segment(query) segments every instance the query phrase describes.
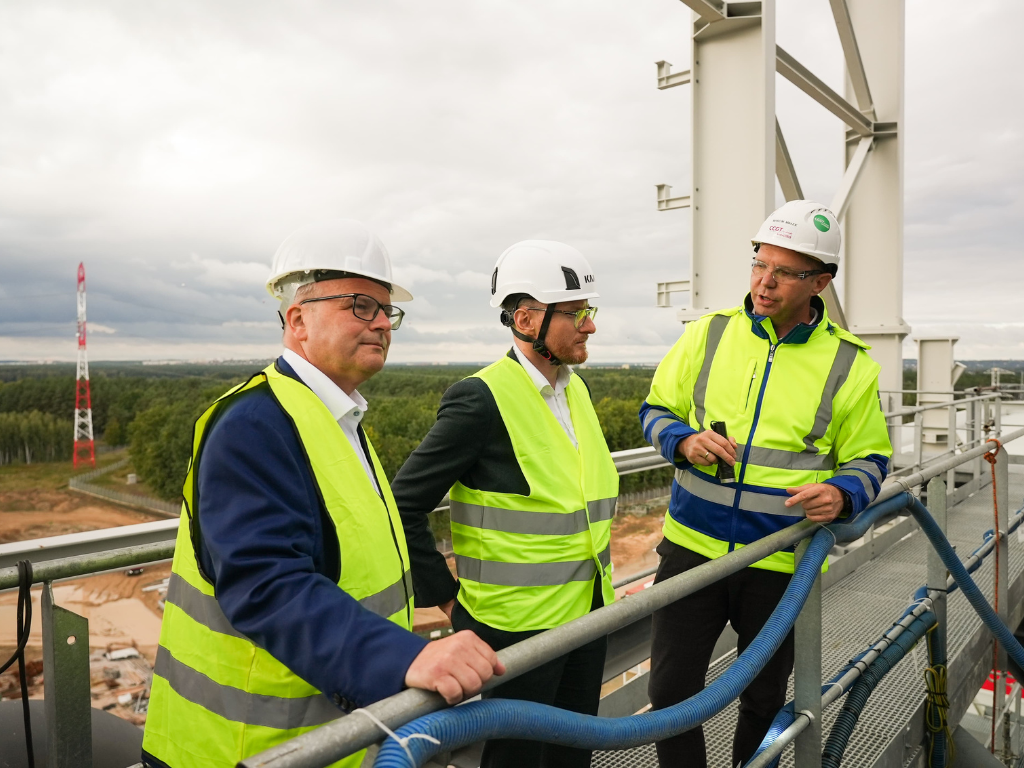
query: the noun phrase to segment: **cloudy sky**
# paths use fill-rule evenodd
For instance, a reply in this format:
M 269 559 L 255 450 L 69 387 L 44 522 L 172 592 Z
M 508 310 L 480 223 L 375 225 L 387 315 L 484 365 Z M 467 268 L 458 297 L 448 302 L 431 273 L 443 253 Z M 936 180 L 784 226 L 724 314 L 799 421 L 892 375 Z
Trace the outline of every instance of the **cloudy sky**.
M 673 311 L 653 308 L 656 281 L 689 277 L 689 211 L 656 212 L 654 184 L 667 181 L 682 195 L 690 188 L 688 86 L 657 92 L 654 61 L 667 58 L 679 71 L 690 66 L 690 11 L 677 0 L 480 0 L 340 2 L 60 2 L 6 0 L 0 19 L 0 360 L 73 359 L 75 269 L 83 259 L 88 273 L 91 359 L 230 359 L 270 357 L 280 348 L 274 308 L 262 288 L 274 250 L 290 231 L 313 220 L 344 215 L 369 222 L 388 246 L 399 277 L 417 296 L 392 349 L 392 361 L 484 361 L 499 353 L 507 338 L 487 304 L 489 274 L 499 252 L 521 238 L 559 239 L 580 247 L 596 268 L 602 293 L 593 361 L 656 361 L 681 332 Z M 1019 97 L 1019 33 L 1024 27 L 1024 2 L 975 0 L 968 14 L 962 0 L 907 0 L 905 317 L 917 334 L 958 333 L 960 358 L 1024 357 L 1024 317 L 1014 312 L 1023 294 L 1021 227 L 1024 222 L 1024 102 Z M 829 201 L 841 177 L 841 124 L 780 78 L 777 107 L 806 195 Z M 826 0 L 778 0 L 778 43 L 841 91 L 841 52 Z

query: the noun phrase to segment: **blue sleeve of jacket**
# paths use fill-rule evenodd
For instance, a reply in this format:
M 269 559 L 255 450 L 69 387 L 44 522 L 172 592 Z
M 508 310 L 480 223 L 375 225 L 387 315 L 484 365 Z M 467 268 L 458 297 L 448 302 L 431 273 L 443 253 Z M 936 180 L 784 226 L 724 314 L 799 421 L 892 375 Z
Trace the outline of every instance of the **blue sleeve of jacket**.
M 645 400 L 640 409 L 639 416 L 645 440 L 653 446 L 667 460 L 680 469 L 688 468 L 691 463 L 676 455 L 677 447 L 682 440 L 698 432 L 680 417 L 664 407 L 651 405 Z
M 825 482 L 843 490 L 851 498 L 852 512 L 845 520 L 850 520 L 866 508 L 876 497 L 887 474 L 889 458 L 879 454 L 872 454 L 865 457 L 839 465 L 836 475 Z
M 213 580 L 219 604 L 232 626 L 346 709 L 367 705 L 403 690 L 406 671 L 427 641 L 364 609 L 325 573 L 324 532 L 316 489 L 301 453 L 301 446 L 286 416 L 268 394 L 255 390 L 229 407 L 208 433 L 199 466 L 200 519 L 204 545 L 201 560 Z

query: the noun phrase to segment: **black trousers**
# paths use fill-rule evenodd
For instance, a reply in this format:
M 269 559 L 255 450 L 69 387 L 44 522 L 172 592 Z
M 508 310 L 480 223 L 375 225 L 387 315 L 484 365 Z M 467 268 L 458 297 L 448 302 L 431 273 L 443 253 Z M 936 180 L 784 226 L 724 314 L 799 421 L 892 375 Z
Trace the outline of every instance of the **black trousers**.
M 653 617 L 651 672 L 649 691 L 653 709 L 663 709 L 689 698 L 702 690 L 715 645 L 728 621 L 738 635 L 737 650 L 741 653 L 750 644 L 777 605 L 790 580 L 790 575 L 747 567 L 656 612 Z M 738 724 L 733 743 L 731 766 L 744 763 L 754 754 L 778 711 L 786 702 L 787 682 L 794 665 L 794 639 L 792 631 L 769 663 L 740 695 Z M 661 768 L 707 768 L 707 756 L 703 728 L 698 727 L 656 745 Z M 664 539 L 656 550 L 662 557 L 655 581 L 657 583 L 707 562 L 707 558 Z
M 501 698 L 533 701 L 584 714 L 597 715 L 608 639 L 603 637 L 497 687 L 484 694 L 484 698 Z M 525 740 L 497 739 L 485 742 L 480 768 L 591 768 L 591 751 Z M 474 631 L 496 651 L 540 633 L 536 631 L 524 632 L 508 632 L 480 623 L 456 599 L 451 622 L 456 631 L 467 629 Z M 595 587 L 593 608 L 603 605 L 598 583 Z

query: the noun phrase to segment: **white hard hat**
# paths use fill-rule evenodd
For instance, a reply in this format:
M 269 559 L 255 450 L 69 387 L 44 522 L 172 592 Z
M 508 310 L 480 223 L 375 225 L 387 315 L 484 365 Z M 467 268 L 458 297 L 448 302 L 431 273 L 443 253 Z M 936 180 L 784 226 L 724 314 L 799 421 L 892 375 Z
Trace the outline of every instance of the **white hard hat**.
M 588 261 L 577 249 L 557 241 L 537 240 L 527 240 L 515 244 L 505 250 L 497 260 L 491 280 L 491 307 L 499 307 L 508 296 L 515 294 L 527 294 L 541 303 L 550 304 L 598 297 L 595 277 Z
M 761 226 L 752 244 L 769 244 L 792 250 L 812 257 L 826 264 L 839 264 L 841 239 L 840 226 L 833 212 L 822 204 L 807 200 L 794 200 L 786 203 L 769 216 Z
M 392 301 L 409 301 L 413 298 L 410 292 L 394 283 L 390 258 L 384 244 L 364 223 L 350 219 L 338 219 L 309 225 L 292 233 L 282 242 L 274 256 L 266 287 L 271 296 L 285 302 L 290 302 L 297 286 L 317 281 L 349 276 L 365 277 L 386 284 L 389 288 Z

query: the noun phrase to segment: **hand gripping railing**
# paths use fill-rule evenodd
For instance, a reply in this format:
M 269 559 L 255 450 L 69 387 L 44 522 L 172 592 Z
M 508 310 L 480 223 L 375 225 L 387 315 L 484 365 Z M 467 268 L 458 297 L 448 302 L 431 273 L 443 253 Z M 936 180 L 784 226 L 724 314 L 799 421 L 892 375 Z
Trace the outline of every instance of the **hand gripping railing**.
M 507 668 L 506 674 L 483 686 L 486 690 L 537 667 L 591 641 L 644 617 L 677 600 L 744 568 L 773 553 L 792 546 L 821 528 L 819 524 L 806 520 L 650 588 L 625 600 L 613 603 L 578 619 L 500 651 L 498 655 Z M 344 717 L 240 762 L 242 768 L 320 768 L 380 741 L 383 734 L 370 718 Z M 932 464 L 926 468 L 883 486 L 874 504 L 844 530 L 844 536 L 860 537 L 878 517 L 906 507 L 906 496 L 886 504 L 891 499 L 997 447 L 998 443 L 993 439 L 969 451 Z M 365 708 L 390 729 L 397 729 L 417 718 L 446 707 L 444 700 L 435 693 L 414 689 L 409 689 Z M 1024 436 L 1024 428 L 1002 436 L 1003 444 Z

